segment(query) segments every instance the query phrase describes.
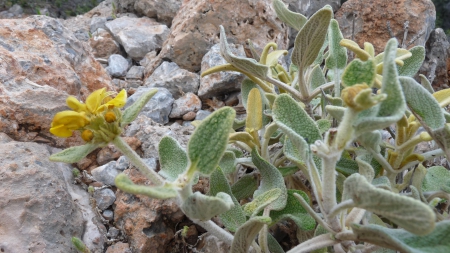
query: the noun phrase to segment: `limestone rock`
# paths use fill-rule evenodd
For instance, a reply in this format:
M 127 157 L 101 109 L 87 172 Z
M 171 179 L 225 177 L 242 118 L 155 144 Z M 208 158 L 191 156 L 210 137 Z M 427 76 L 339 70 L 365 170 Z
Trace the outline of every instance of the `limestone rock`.
M 252 40 L 257 45 L 262 48 L 269 42 L 276 42 L 280 48 L 286 48 L 288 41 L 287 27 L 277 19 L 273 9 L 271 0 L 262 0 L 258 1 L 250 0 L 241 0 L 219 1 L 200 0 L 198 1 L 184 1 L 180 9 L 177 13 L 172 22 L 171 32 L 160 53 L 154 61 L 146 65 L 146 76 L 149 76 L 163 60 L 168 59 L 174 62 L 179 66 L 184 69 L 195 72 L 200 70 L 201 61 L 203 57 L 213 45 L 219 42 L 219 25 L 223 25 L 230 43 L 241 44 L 243 45 L 247 39 Z
M 53 252 L 58 253 L 77 252 L 71 242 L 71 237 L 76 236 L 83 239 L 91 250 L 102 250 L 104 239 L 99 231 L 98 227 L 93 223 L 95 216 L 90 207 L 83 199 L 88 200 L 87 193 L 76 186 L 72 185 L 73 179 L 71 169 L 68 165 L 50 162 L 48 158 L 51 153 L 46 145 L 28 142 L 17 142 L 10 139 L 0 132 L 1 139 L 0 152 L 1 156 L 0 163 L 0 190 L 2 198 L 0 200 L 0 226 L 3 230 L 0 234 L 0 247 L 3 252 Z
M 390 26 L 393 34 L 398 40 L 402 46 L 404 27 L 404 23 L 409 21 L 408 35 L 405 44 L 407 45 L 414 37 L 419 36 L 408 48 L 417 45 L 424 45 L 433 29 L 436 18 L 436 12 L 432 0 L 408 0 L 386 1 L 369 1 L 349 0 L 344 3 L 335 16 L 340 25 L 344 37 L 348 39 L 352 39 L 352 33 L 354 33 L 354 39 L 362 48 L 365 41 L 373 44 L 376 53 L 383 52 L 386 42 L 391 38 L 387 26 L 387 22 L 390 22 Z
M 154 18 L 170 27 L 173 19 L 175 15 L 180 8 L 183 0 L 167 0 L 163 1 L 145 0 L 137 0 L 134 5 L 134 8 L 138 15 L 142 15 L 146 16 L 150 18 Z
M 167 89 L 163 88 L 159 88 L 158 91 L 150 100 L 144 107 L 139 114 L 141 115 L 145 115 L 153 120 L 158 123 L 163 124 L 167 123 L 170 119 L 168 117 L 172 108 L 172 105 L 174 100 L 172 95 Z M 145 92 L 149 91 L 152 88 L 144 87 L 139 87 L 134 94 L 127 99 L 127 102 L 124 108 L 125 109 L 133 103 Z
M 430 81 L 433 80 L 432 85 L 435 90 L 439 90 L 449 88 L 449 81 L 450 73 L 448 72 L 450 69 L 450 44 L 446 37 L 445 33 L 441 28 L 437 28 L 431 33 L 430 37 L 425 46 L 426 50 L 426 56 L 423 64 L 419 72 L 420 73 L 425 75 Z
M 176 63 L 172 62 L 163 62 L 154 72 L 149 78 L 147 78 L 144 85 L 148 87 L 162 87 L 168 89 L 175 99 L 180 98 L 183 94 L 188 92 L 197 93 L 199 85 L 199 75 L 180 68 Z
M 99 189 L 94 192 L 94 196 L 97 205 L 100 210 L 104 210 L 113 204 L 116 198 L 114 193 L 111 189 L 107 188 L 102 188 L 104 189 Z
M 180 118 L 184 115 L 189 112 L 196 112 L 201 109 L 201 101 L 195 94 L 191 93 L 188 93 L 173 102 L 172 110 L 169 116 L 169 118 Z M 194 117 L 195 119 L 195 114 Z
M 126 76 L 127 79 L 142 79 L 144 74 L 144 67 L 142 66 L 132 66 L 127 73 Z
M 112 54 L 108 59 L 108 67 L 106 67 L 106 71 L 113 77 L 123 77 L 126 75 L 129 68 L 131 64 L 122 56 L 118 54 Z
M 169 33 L 169 28 L 166 26 L 146 17 L 136 18 L 124 17 L 120 17 L 106 23 L 107 28 L 118 42 L 122 45 L 129 56 L 136 60 L 140 60 L 149 52 L 155 50 L 160 50 L 163 43 L 166 39 Z
M 198 94 L 201 99 L 204 99 L 240 90 L 242 80 L 246 77 L 244 75 L 238 72 L 222 71 L 202 77 L 200 81 L 200 86 Z M 227 63 L 220 53 L 220 44 L 215 44 L 206 55 L 203 57 L 201 67 L 201 72 L 205 71 L 212 67 L 222 65 Z M 232 44 L 231 43 L 230 47 L 233 53 L 238 56 L 245 56 L 244 49 L 242 45 L 237 46 Z
M 98 58 L 103 58 L 107 59 L 110 55 L 115 54 L 119 54 L 120 52 L 120 47 L 119 43 L 115 41 L 111 34 L 105 30 L 101 28 L 98 28 L 94 33 L 93 31 L 92 36 L 89 40 L 89 45 L 92 47 L 94 56 Z
M 129 245 L 128 243 L 118 242 L 108 247 L 106 253 L 132 253 L 131 248 L 130 250 Z
M 0 36 L 1 40 L 0 53 L 2 59 L 0 63 L 0 132 L 4 132 L 16 140 L 48 143 L 54 146 L 66 146 L 70 143 L 77 143 L 76 138 L 63 139 L 55 137 L 48 132 L 53 117 L 57 112 L 68 109 L 64 102 L 69 94 L 83 100 L 93 91 L 103 87 L 113 90 L 109 83 L 111 79 L 99 63 L 95 61 L 87 46 L 81 42 L 57 20 L 44 16 L 31 16 L 25 19 L 5 20 L 0 21 Z

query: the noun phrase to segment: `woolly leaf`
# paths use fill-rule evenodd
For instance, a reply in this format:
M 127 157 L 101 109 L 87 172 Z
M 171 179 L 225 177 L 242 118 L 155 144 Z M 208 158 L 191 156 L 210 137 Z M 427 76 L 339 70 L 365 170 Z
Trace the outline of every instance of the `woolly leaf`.
M 256 236 L 263 227 L 265 225 L 270 224 L 271 220 L 270 217 L 265 217 L 257 216 L 251 218 L 238 229 L 234 236 L 234 239 L 231 248 L 230 252 L 237 253 L 247 253 L 251 244 L 254 240 Z
M 306 23 L 300 31 L 297 36 L 294 43 L 294 49 L 292 53 L 292 61 L 299 69 L 303 69 L 308 66 L 312 64 L 316 58 L 324 42 L 326 37 L 329 24 L 333 13 L 330 9 L 326 8 L 322 8 L 313 15 L 311 17 Z
M 248 216 L 254 216 L 256 215 L 265 208 L 272 203 L 278 199 L 282 194 L 282 193 L 281 189 L 275 188 L 270 190 L 269 190 L 262 193 L 253 199 L 251 202 L 247 203 L 243 206 L 244 213 Z
M 449 180 L 450 180 L 450 171 L 445 168 L 446 167 L 438 166 L 434 166 L 427 169 L 427 172 L 423 181 L 422 182 L 422 191 L 426 192 L 427 191 L 437 191 L 441 190 L 442 187 L 447 185 Z
M 256 60 L 243 57 L 239 57 L 234 55 L 231 50 L 228 44 L 224 28 L 220 25 L 220 50 L 221 54 L 226 61 L 231 64 L 238 69 L 242 71 L 250 74 L 262 79 L 266 78 L 269 72 L 269 67 L 265 65 L 258 63 Z
M 135 194 L 141 194 L 152 198 L 161 199 L 167 199 L 176 197 L 177 193 L 174 189 L 165 187 L 152 187 L 141 185 L 134 184 L 128 177 L 128 176 L 123 173 L 120 174 L 115 177 L 115 183 L 118 188 L 123 191 L 128 193 Z
M 344 188 L 343 199 L 352 199 L 356 207 L 362 208 L 383 216 L 406 230 L 419 235 L 425 235 L 430 233 L 435 228 L 435 215 L 432 209 L 425 204 L 421 202 L 408 197 L 399 195 L 387 190 L 377 188 L 369 183 L 365 177 L 356 173 L 348 177 L 344 183 Z
M 187 155 L 185 151 L 175 139 L 169 136 L 164 136 L 161 140 L 158 146 L 158 151 L 160 163 L 160 169 L 159 174 L 168 180 L 172 182 L 176 180 L 179 175 L 184 172 L 187 168 L 188 163 L 188 159 Z
M 385 248 L 389 248 L 400 252 L 409 253 L 447 253 L 450 247 L 450 221 L 447 220 L 437 223 L 436 227 L 429 235 L 419 236 L 402 229 L 392 229 L 377 225 L 372 224 L 363 226 L 355 224 L 352 225 L 352 229 L 359 241 L 362 241 L 377 245 Z
M 235 115 L 235 111 L 229 107 L 223 107 L 210 115 L 205 119 L 201 123 L 196 129 L 192 135 L 187 148 L 190 162 L 201 174 L 209 175 L 216 168 L 227 146 L 228 136 L 232 126 Z
M 221 168 L 217 168 L 210 176 L 210 192 L 209 194 L 213 196 L 218 194 L 220 192 L 226 193 L 231 196 L 231 198 L 234 204 L 234 207 L 227 211 L 219 215 L 223 224 L 224 224 L 226 228 L 232 232 L 236 232 L 237 228 L 246 222 L 246 218 L 242 209 L 239 203 L 236 199 L 232 194 L 231 188 L 229 185 L 224 173 Z
M 404 60 L 404 65 L 402 66 L 398 66 L 398 72 L 400 76 L 405 76 L 414 77 L 414 76 L 419 70 L 425 58 L 425 48 L 422 46 L 416 46 L 408 50 L 412 55 L 411 57 Z
M 258 183 L 257 176 L 254 172 L 250 174 L 246 174 L 239 179 L 236 183 L 232 185 L 231 189 L 234 196 L 239 200 L 247 198 L 253 196 L 254 192 L 258 187 Z
M 230 151 L 225 151 L 219 163 L 219 167 L 222 169 L 223 173 L 228 174 L 234 173 L 234 172 L 236 168 L 236 157 L 234 152 Z
M 310 85 L 312 89 L 315 89 L 326 83 L 326 80 L 322 71 L 322 70 L 319 65 L 317 65 L 312 69 L 311 73 L 310 78 Z
M 260 130 L 262 127 L 262 117 L 263 105 L 260 92 L 257 88 L 253 88 L 249 93 L 247 101 L 247 109 L 246 128 L 250 129 L 250 131 Z
M 355 59 L 346 67 L 342 77 L 342 84 L 347 87 L 352 86 L 356 84 L 362 84 L 364 83 L 371 86 L 375 79 L 376 74 L 375 71 L 375 66 L 374 62 L 370 59 L 364 62 L 358 59 Z
M 199 192 L 194 192 L 185 200 L 181 206 L 181 208 L 186 215 L 191 219 L 198 219 L 204 221 L 208 220 L 217 215 L 219 215 L 233 208 L 235 204 L 230 196 L 224 192 L 220 192 L 215 195 L 217 196 L 208 196 L 204 195 Z
M 277 15 L 278 18 L 282 21 L 298 31 L 300 31 L 304 25 L 307 21 L 307 18 L 299 13 L 293 12 L 289 10 L 281 0 L 274 0 L 273 2 L 273 6 Z
M 56 162 L 75 163 L 79 161 L 85 157 L 99 146 L 98 144 L 89 143 L 87 144 L 68 148 L 62 151 L 55 154 L 52 154 L 49 158 L 50 161 Z
M 337 69 L 342 70 L 346 67 L 347 63 L 347 49 L 340 45 L 340 41 L 344 38 L 339 28 L 338 22 L 334 19 L 332 19 L 329 26 L 328 30 L 329 52 L 328 56 L 325 62 L 326 67 L 329 69 Z

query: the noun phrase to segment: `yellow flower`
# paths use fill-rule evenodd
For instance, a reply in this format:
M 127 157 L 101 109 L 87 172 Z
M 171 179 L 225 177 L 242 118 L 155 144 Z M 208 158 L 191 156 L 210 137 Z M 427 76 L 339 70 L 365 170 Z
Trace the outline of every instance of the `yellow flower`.
M 74 111 L 63 111 L 56 114 L 52 122 L 50 132 L 56 136 L 66 138 L 72 136 L 73 130 L 80 130 L 90 124 L 93 119 L 99 116 L 104 117 L 103 112 L 106 110 L 112 110 L 115 108 L 120 108 L 124 106 L 127 98 L 127 94 L 125 90 L 122 90 L 115 98 L 111 98 L 112 92 L 106 92 L 106 88 L 102 88 L 91 93 L 86 99 L 86 103 L 82 103 L 73 96 L 69 96 L 66 101 L 67 105 Z

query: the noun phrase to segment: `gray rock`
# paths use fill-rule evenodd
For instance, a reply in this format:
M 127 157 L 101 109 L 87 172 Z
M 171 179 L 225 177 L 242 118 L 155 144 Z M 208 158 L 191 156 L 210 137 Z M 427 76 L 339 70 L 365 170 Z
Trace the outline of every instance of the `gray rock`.
M 115 41 L 111 34 L 109 32 L 102 28 L 98 28 L 95 32 L 92 33 L 92 37 L 89 40 L 89 44 L 91 47 L 93 51 L 94 56 L 98 58 L 103 58 L 108 59 L 111 55 L 120 53 L 120 47 L 119 43 Z
M 96 32 L 99 28 L 104 29 L 106 29 L 106 27 L 105 25 L 107 21 L 107 18 L 105 17 L 101 17 L 95 16 L 93 17 L 92 18 L 90 24 L 90 32 L 92 33 Z
M 83 237 L 83 233 L 88 232 L 87 225 L 93 223 L 84 219 L 78 203 L 80 190 L 72 184 L 73 178 L 70 166 L 64 164 L 51 162 L 47 159 L 51 153 L 46 145 L 28 142 L 15 142 L 4 134 L 0 133 L 1 138 L 0 152 L 1 156 L 0 161 L 0 192 L 1 196 L 0 203 L 0 214 L 2 218 L 0 222 L 2 233 L 0 233 L 0 249 L 4 252 L 48 252 L 63 253 L 68 252 L 77 253 L 71 242 L 71 236 Z M 92 240 L 98 240 L 99 245 L 103 245 L 103 241 L 96 227 L 97 233 L 85 242 L 92 247 Z M 98 246 L 90 249 L 99 249 Z
M 196 112 L 201 109 L 202 103 L 201 105 L 201 101 L 195 94 L 191 93 L 188 93 L 178 99 L 175 100 L 173 104 L 171 114 L 170 112 L 169 118 L 180 118 L 184 115 L 189 112 Z
M 114 193 L 111 189 L 107 188 L 102 188 L 104 189 L 95 190 L 94 194 L 93 196 L 96 201 L 97 206 L 100 210 L 104 210 L 106 209 L 113 204 L 116 198 Z
M 14 15 L 14 16 L 18 16 L 23 13 L 23 11 L 22 7 L 18 4 L 14 4 L 8 11 Z
M 174 101 L 172 94 L 168 90 L 164 88 L 159 88 L 158 91 L 143 108 L 140 113 L 140 115 L 144 115 L 150 118 L 156 122 L 162 124 L 166 124 L 169 120 L 169 114 L 172 109 L 172 105 Z M 125 109 L 135 102 L 143 93 L 148 91 L 153 88 L 143 87 L 139 87 L 133 95 L 128 98 L 125 107 Z
M 144 75 L 144 69 L 146 69 L 142 66 L 132 66 L 127 73 L 126 76 L 127 79 L 142 79 Z
M 114 216 L 114 212 L 111 210 L 104 210 L 102 214 L 102 215 L 105 219 L 109 221 L 113 220 Z M 110 237 L 108 234 L 110 233 L 108 232 L 107 236 Z
M 98 167 L 92 170 L 91 173 L 93 177 L 96 181 L 100 182 L 106 185 L 110 185 L 115 186 L 115 184 L 114 180 L 117 175 L 121 173 L 121 171 L 116 169 L 115 162 L 116 161 L 112 161 L 104 165 Z
M 108 66 L 106 69 L 108 73 L 109 74 L 113 77 L 122 77 L 126 75 L 130 64 L 129 63 L 124 57 L 118 54 L 112 54 L 108 59 Z
M 120 230 L 114 227 L 110 227 L 108 231 L 107 236 L 112 239 L 113 239 L 117 238 L 120 232 Z M 108 211 L 110 210 L 107 210 L 104 212 Z
M 202 77 L 200 81 L 200 86 L 198 92 L 198 96 L 202 99 L 204 99 L 224 94 L 231 92 L 240 90 L 241 83 L 244 78 L 244 75 L 238 72 L 224 71 L 219 72 L 215 73 Z M 215 66 L 222 65 L 227 63 L 220 53 L 220 44 L 215 44 L 205 55 L 202 60 L 201 67 L 201 73 L 208 69 Z M 244 47 L 243 49 L 242 45 L 236 46 L 232 44 L 230 46 L 234 54 L 238 56 L 245 56 Z
M 297 0 L 283 0 L 283 2 L 287 3 L 289 9 L 295 12 L 301 13 L 307 17 L 309 17 L 323 7 L 328 4 L 332 7 L 334 12 L 338 10 L 341 5 L 341 0 L 306 0 L 301 1 Z
M 151 19 L 145 17 L 139 18 L 120 17 L 106 23 L 107 28 L 118 42 L 122 45 L 129 56 L 136 60 L 140 60 L 149 52 L 155 50 L 160 50 L 169 33 L 169 28 L 165 25 L 158 23 Z
M 168 89 L 171 93 L 176 100 L 185 93 L 191 92 L 196 94 L 199 86 L 199 75 L 180 68 L 176 63 L 172 62 L 163 62 L 153 73 L 145 82 L 144 86 L 153 87 L 162 87 Z
M 118 160 L 117 160 L 115 165 L 116 169 L 122 171 L 126 169 L 130 166 L 130 164 L 127 158 L 125 157 L 127 156 L 120 156 Z
M 199 110 L 196 115 L 195 120 L 202 120 L 204 119 L 211 114 L 211 112 L 206 110 Z
M 182 2 L 181 0 L 167 0 L 163 1 L 145 0 L 137 0 L 134 5 L 135 10 L 137 14 L 146 16 L 150 18 L 156 18 L 158 21 L 163 23 L 170 27 L 172 22 L 172 20 L 181 6 Z

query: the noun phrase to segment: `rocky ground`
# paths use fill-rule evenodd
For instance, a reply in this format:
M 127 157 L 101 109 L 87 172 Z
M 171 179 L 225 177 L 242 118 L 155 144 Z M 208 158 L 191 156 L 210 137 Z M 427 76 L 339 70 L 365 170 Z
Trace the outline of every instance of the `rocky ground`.
M 49 162 L 47 157 L 61 149 L 83 143 L 78 135 L 65 139 L 57 138 L 48 132 L 54 114 L 66 109 L 65 100 L 69 94 L 84 100 L 90 92 L 103 87 L 113 91 L 128 90 L 128 106 L 143 92 L 154 87 L 160 89 L 124 134 L 131 147 L 141 154 L 150 166 L 158 170 L 157 144 L 164 135 L 171 135 L 185 147 L 193 128 L 189 122 L 202 119 L 213 111 L 225 105 L 234 107 L 239 115 L 246 114 L 240 102 L 240 82 L 244 79 L 241 73 L 223 72 L 200 78 L 200 73 L 206 69 L 225 63 L 218 50 L 219 24 L 224 26 L 235 54 L 246 55 L 246 40 L 250 38 L 259 50 L 268 42 L 276 42 L 280 48 L 289 49 L 296 35 L 275 17 L 270 0 L 191 1 L 171 0 L 164 1 L 132 0 L 107 0 L 85 14 L 68 19 L 57 19 L 43 15 L 25 16 L 17 5 L 1 13 L 0 32 L 0 197 L 0 252 L 76 252 L 70 241 L 71 236 L 80 237 L 93 252 L 228 252 L 228 248 L 216 238 L 207 234 L 203 228 L 192 224 L 183 214 L 172 199 L 163 201 L 123 193 L 114 186 L 114 177 L 124 170 L 137 183 L 146 183 L 144 177 L 130 165 L 126 158 L 111 146 L 96 150 L 80 162 L 72 165 Z M 372 42 L 379 53 L 390 36 L 394 36 L 407 48 L 417 45 L 426 46 L 427 56 L 420 72 L 433 80 L 435 89 L 449 88 L 450 46 L 442 29 L 434 29 L 435 11 L 431 0 L 414 0 L 385 1 L 381 4 L 351 0 L 340 6 L 340 1 L 324 0 L 311 2 L 286 0 L 292 10 L 310 15 L 326 4 L 330 4 L 346 38 L 353 39 L 361 45 L 366 41 Z M 286 249 L 296 243 L 295 227 L 288 223 L 273 229 Z M 194 190 L 208 192 L 208 181 L 201 179 Z M 185 226 L 189 227 L 187 236 L 182 238 L 180 230 Z M 403 34 L 408 20 L 406 40 Z

